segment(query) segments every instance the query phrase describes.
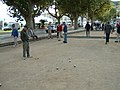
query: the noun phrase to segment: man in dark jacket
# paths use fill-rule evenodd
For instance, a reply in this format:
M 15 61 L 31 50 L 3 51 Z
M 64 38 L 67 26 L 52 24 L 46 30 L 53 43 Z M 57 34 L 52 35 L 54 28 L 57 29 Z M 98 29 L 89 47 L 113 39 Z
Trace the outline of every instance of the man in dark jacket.
M 26 57 L 26 53 L 27 53 L 27 57 L 30 57 L 29 50 L 29 40 L 28 31 L 28 27 L 26 26 L 24 26 L 24 28 L 21 32 L 21 39 L 23 43 L 23 57 Z
M 108 22 L 105 26 L 105 28 L 106 40 L 105 44 L 109 43 L 110 34 L 112 30 L 112 25 L 111 27 L 110 22 Z
M 67 30 L 68 32 L 67 26 L 65 22 L 63 22 L 63 26 L 62 26 L 64 34 L 64 39 L 63 43 L 67 43 Z
M 120 23 L 118 24 L 117 25 L 117 39 L 116 37 L 118 43 L 119 41 L 120 43 L 120 37 L 119 39 L 120 35 Z
M 86 37 L 90 37 L 90 31 L 91 27 L 88 21 L 85 27 L 86 31 Z

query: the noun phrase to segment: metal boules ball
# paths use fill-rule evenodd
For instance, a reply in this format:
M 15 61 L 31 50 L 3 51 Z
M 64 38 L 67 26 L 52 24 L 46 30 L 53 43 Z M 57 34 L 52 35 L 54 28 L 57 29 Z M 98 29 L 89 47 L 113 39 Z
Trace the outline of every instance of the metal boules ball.
M 74 69 L 75 68 L 78 66 L 74 65 Z
M 68 60 L 71 60 L 71 57 L 69 57 Z
M 0 84 L 0 88 L 2 86 L 1 82 Z
M 71 60 L 68 61 L 71 62 Z
M 56 66 L 56 70 L 59 70 L 58 66 L 57 68 Z

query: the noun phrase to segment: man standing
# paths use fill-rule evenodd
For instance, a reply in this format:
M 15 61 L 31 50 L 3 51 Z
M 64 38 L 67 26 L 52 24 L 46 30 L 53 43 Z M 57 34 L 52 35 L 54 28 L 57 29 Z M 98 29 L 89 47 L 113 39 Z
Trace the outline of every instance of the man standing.
M 86 31 L 86 37 L 90 37 L 90 29 L 91 27 L 88 21 L 85 27 Z
M 51 39 L 49 38 L 53 39 L 52 34 L 52 29 L 51 22 L 49 22 L 47 29 L 48 27 L 48 39 Z
M 21 39 L 23 43 L 23 57 L 26 57 L 26 52 L 27 54 L 28 59 L 30 57 L 29 50 L 29 40 L 28 31 L 28 27 L 26 26 L 24 26 L 23 30 L 21 32 Z
M 68 29 L 67 31 L 67 26 L 65 22 L 63 22 L 63 29 L 64 35 L 64 39 L 63 43 L 67 43 L 67 33 Z
M 14 38 L 14 47 L 16 47 L 17 43 L 17 39 L 19 35 L 18 31 L 15 27 L 15 24 L 13 24 L 12 27 L 13 28 L 11 36 L 15 37 Z
M 61 41 L 62 36 L 63 38 L 62 33 L 62 25 L 59 24 L 57 27 L 58 35 L 58 41 Z
M 117 39 L 116 37 L 118 43 L 119 41 L 120 43 L 119 35 L 120 37 L 120 23 L 118 24 L 117 25 Z
M 108 44 L 109 42 L 110 34 L 112 30 L 112 25 L 111 27 L 110 22 L 108 22 L 105 26 L 105 28 L 106 40 L 105 44 Z

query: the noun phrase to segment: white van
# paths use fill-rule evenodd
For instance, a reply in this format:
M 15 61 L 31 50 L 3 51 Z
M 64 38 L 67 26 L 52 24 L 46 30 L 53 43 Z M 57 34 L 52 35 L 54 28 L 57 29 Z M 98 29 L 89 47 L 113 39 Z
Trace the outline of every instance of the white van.
M 15 24 L 15 28 L 17 29 L 20 29 L 20 27 L 19 23 L 15 22 L 9 22 L 11 23 L 7 23 L 9 24 L 3 28 L 4 31 L 11 30 L 12 30 L 12 25 Z

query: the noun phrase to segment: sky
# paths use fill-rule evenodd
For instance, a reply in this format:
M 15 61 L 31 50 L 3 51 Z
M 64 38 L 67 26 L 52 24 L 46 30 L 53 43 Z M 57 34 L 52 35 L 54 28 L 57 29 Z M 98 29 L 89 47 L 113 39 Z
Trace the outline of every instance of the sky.
M 15 21 L 15 19 L 14 19 L 8 15 L 8 10 L 7 12 L 8 7 L 5 3 L 4 5 L 0 0 L 0 20 L 3 20 L 7 22 Z

